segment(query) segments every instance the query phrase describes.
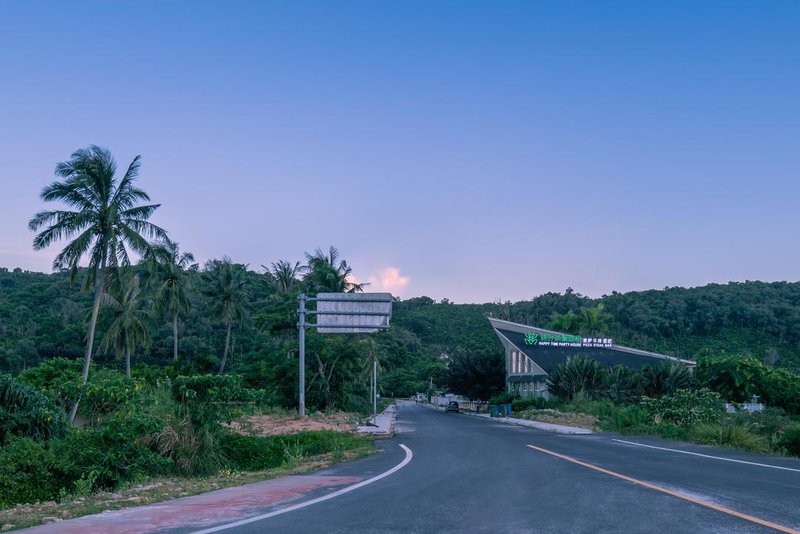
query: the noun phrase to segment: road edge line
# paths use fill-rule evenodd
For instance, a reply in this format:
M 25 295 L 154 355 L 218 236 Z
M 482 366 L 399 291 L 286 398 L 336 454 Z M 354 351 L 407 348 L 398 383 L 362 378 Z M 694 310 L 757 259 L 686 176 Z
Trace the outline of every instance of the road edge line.
M 410 462 L 413 457 L 413 453 L 408 447 L 403 444 L 398 444 L 405 452 L 405 457 L 400 463 L 388 470 L 371 478 L 339 490 L 330 494 L 271 512 L 257 516 L 222 525 L 201 530 L 194 531 L 190 534 L 209 534 L 248 524 L 307 507 L 339 496 L 350 492 L 380 480 L 389 476 L 403 468 Z
M 798 530 L 731 509 L 694 496 L 621 474 L 577 459 L 569 456 L 528 444 L 527 447 L 558 458 L 602 473 L 647 488 L 720 512 L 763 526 L 788 534 L 800 534 Z
M 800 473 L 800 469 L 754 462 L 704 454 L 695 452 L 656 446 L 624 440 L 612 438 L 612 441 L 642 447 L 680 453 L 690 455 L 707 458 L 761 467 L 770 468 Z

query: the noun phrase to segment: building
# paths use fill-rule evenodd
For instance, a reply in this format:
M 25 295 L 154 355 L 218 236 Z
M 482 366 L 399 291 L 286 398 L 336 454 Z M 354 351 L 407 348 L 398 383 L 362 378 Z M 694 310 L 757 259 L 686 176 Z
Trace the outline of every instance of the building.
M 506 386 L 508 392 L 516 392 L 522 397 L 549 397 L 547 383 L 548 373 L 558 366 L 564 364 L 569 357 L 580 355 L 595 359 L 604 365 L 611 366 L 620 364 L 633 368 L 640 368 L 646 365 L 657 365 L 664 361 L 676 361 L 694 368 L 695 362 L 657 353 L 615 345 L 612 339 L 606 337 L 592 338 L 560 333 L 544 329 L 497 319 L 488 318 L 505 349 Z

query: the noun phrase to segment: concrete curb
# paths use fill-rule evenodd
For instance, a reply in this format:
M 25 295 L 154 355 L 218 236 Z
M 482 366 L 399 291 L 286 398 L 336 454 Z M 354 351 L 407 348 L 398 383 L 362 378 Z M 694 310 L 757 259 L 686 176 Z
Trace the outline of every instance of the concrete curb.
M 366 435 L 370 435 L 376 437 L 392 437 L 395 431 L 396 415 L 397 408 L 394 403 L 387 407 L 384 411 L 373 418 L 372 421 L 375 426 L 362 425 L 357 427 L 356 433 Z
M 467 411 L 463 411 L 459 413 L 506 424 L 529 427 L 554 433 L 574 435 L 585 435 L 595 433 L 590 429 L 554 424 L 509 417 L 497 417 L 493 418 L 486 414 L 480 414 Z M 439 409 L 439 407 L 428 405 L 432 408 Z

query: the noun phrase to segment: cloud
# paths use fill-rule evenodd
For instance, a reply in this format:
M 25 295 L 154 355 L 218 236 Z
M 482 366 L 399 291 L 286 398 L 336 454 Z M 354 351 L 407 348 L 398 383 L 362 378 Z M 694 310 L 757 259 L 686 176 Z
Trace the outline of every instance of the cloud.
M 369 280 L 370 286 L 368 286 L 368 291 L 384 291 L 389 292 L 396 296 L 401 295 L 410 281 L 410 277 L 401 275 L 399 269 L 395 267 L 387 267 L 380 270 L 378 274 L 370 277 Z

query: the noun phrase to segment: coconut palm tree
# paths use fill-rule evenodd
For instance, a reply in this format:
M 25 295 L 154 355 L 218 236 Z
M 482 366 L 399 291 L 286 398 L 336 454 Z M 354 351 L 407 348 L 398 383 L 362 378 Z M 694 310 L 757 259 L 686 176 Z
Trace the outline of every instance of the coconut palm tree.
M 247 316 L 247 311 L 245 305 L 249 298 L 249 292 L 246 286 L 244 265 L 233 264 L 229 258 L 225 257 L 221 260 L 211 260 L 204 277 L 207 284 L 202 293 L 209 299 L 209 304 L 213 313 L 224 321 L 226 329 L 226 337 L 223 355 L 220 365 L 219 373 L 221 374 L 224 370 L 230 350 L 232 329 L 234 322 L 239 323 L 243 322 Z
M 343 260 L 339 261 L 339 252 L 334 246 L 330 246 L 327 254 L 320 249 L 316 249 L 314 254 L 306 253 L 307 263 L 302 269 L 305 274 L 303 279 L 311 290 L 317 292 L 362 292 L 368 283 L 357 284 L 352 281 L 352 268 Z
M 168 317 L 172 321 L 173 335 L 173 359 L 175 363 L 179 363 L 178 321 L 181 314 L 188 312 L 190 305 L 189 299 L 190 281 L 186 271 L 190 268 L 196 268 L 194 256 L 189 252 L 181 252 L 178 243 L 165 239 L 154 245 L 147 259 L 149 282 L 152 286 L 154 291 L 154 301 L 156 309 Z
M 34 237 L 33 246 L 35 250 L 41 250 L 62 239 L 73 239 L 53 260 L 53 270 L 70 269 L 74 281 L 81 258 L 87 255 L 89 263 L 83 289 L 94 291 L 94 301 L 88 330 L 86 350 L 82 373 L 82 385 L 87 382 L 100 303 L 110 275 L 117 273 L 117 268 L 130 265 L 128 248 L 142 255 L 149 249 L 148 238 L 166 238 L 166 231 L 147 221 L 160 204 L 141 204 L 150 200 L 147 193 L 134 185 L 140 166 L 140 156 L 135 157 L 121 179 L 116 178 L 116 162 L 107 149 L 93 145 L 74 152 L 69 160 L 57 164 L 54 174 L 61 179 L 44 188 L 41 194 L 43 200 L 49 202 L 61 202 L 74 209 L 40 211 L 29 221 L 29 228 L 33 231 L 43 230 Z M 79 396 L 70 412 L 70 420 L 74 420 L 80 400 Z
M 276 262 L 272 262 L 270 267 L 262 266 L 265 270 L 270 284 L 277 294 L 282 295 L 289 294 L 297 286 L 299 281 L 298 276 L 303 271 L 299 261 L 292 265 L 290 261 L 280 260 Z
M 113 347 L 117 356 L 124 356 L 126 374 L 127 378 L 131 378 L 131 354 L 139 346 L 147 346 L 149 342 L 149 337 L 146 326 L 148 315 L 138 277 L 134 275 L 125 278 L 120 285 L 114 284 L 109 292 L 104 295 L 105 304 L 111 309 L 113 320 L 108 329 L 102 343 L 102 348 L 106 350 Z

